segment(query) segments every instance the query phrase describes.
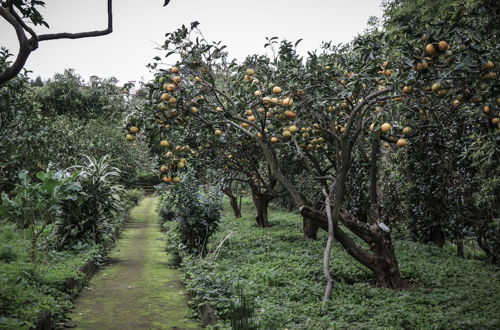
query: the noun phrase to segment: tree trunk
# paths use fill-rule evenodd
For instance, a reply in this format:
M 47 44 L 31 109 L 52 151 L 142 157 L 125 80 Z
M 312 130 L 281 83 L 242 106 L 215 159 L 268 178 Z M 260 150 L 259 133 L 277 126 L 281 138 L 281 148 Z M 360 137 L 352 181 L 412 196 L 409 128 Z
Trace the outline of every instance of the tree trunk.
M 353 240 L 338 225 L 334 227 L 334 237 L 353 258 L 373 272 L 380 286 L 387 287 L 394 289 L 400 289 L 404 288 L 404 282 L 399 271 L 397 260 L 389 233 L 385 233 L 377 225 L 370 227 L 366 224 L 355 220 L 344 211 L 340 213 L 339 220 L 351 231 L 367 243 L 370 247 L 370 251 L 360 248 L 357 243 Z M 324 214 L 309 207 L 301 207 L 301 213 L 304 218 L 308 218 L 319 227 L 323 229 L 327 228 L 327 218 Z
M 235 218 L 241 218 L 241 204 L 242 203 L 238 204 L 238 200 L 236 196 L 233 194 L 231 184 L 230 182 L 229 184 L 221 189 L 224 194 L 229 197 L 231 207 L 232 207 Z
M 464 258 L 464 243 L 463 239 L 458 238 L 456 243 L 457 249 L 457 256 Z
M 332 218 L 331 210 L 330 195 L 324 190 L 325 198 L 325 205 L 328 223 L 328 236 L 327 243 L 324 250 L 323 263 L 323 270 L 325 279 L 327 283 L 325 289 L 323 300 L 323 307 L 326 303 L 330 298 L 334 283 L 333 279 L 330 272 L 330 260 L 333 241 L 334 235 L 334 228 Z
M 315 240 L 317 240 L 317 236 L 318 230 L 322 227 L 318 221 L 314 218 L 313 217 L 303 216 L 303 227 L 304 237 L 308 239 Z
M 430 232 L 429 237 L 426 243 L 431 242 L 441 248 L 444 246 L 445 240 L 445 235 L 442 226 L 438 225 L 437 225 L 430 228 Z
M 268 216 L 268 208 L 269 204 L 273 197 L 271 195 L 258 193 L 252 193 L 252 196 L 256 210 L 256 215 L 255 219 L 256 219 L 257 226 L 261 228 L 265 228 L 269 227 Z
M 397 260 L 390 235 L 377 229 L 374 235 L 376 238 L 373 246 L 371 249 L 375 258 L 374 268 L 373 270 L 376 276 L 378 284 L 384 287 L 387 287 L 395 289 L 400 289 L 404 287 L 404 282 L 401 277 L 401 273 L 400 273 Z
M 237 197 L 233 196 L 229 196 L 230 202 L 230 204 L 233 210 L 235 218 L 241 218 L 241 211 L 239 207 Z

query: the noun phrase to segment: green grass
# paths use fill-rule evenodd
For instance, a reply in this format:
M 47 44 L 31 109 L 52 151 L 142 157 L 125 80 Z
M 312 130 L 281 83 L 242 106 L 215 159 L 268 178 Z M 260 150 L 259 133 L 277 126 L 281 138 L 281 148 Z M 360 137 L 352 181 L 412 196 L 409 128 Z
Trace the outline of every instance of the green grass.
M 30 241 L 25 230 L 18 229 L 13 225 L 0 225 L 0 329 L 29 329 L 44 313 L 50 313 L 53 319 L 57 320 L 61 319 L 64 313 L 71 305 L 71 298 L 80 287 L 76 287 L 72 290 L 67 290 L 66 282 L 70 279 L 81 279 L 84 274 L 77 270 L 89 261 L 100 258 L 100 253 L 97 246 L 83 245 L 75 247 L 70 251 L 64 251 L 60 252 L 52 251 L 46 253 L 38 252 L 39 263 L 32 263 L 29 254 Z
M 221 320 L 217 327 L 230 328 L 229 316 L 237 298 L 239 288 L 243 289 L 245 296 L 255 304 L 255 320 L 261 329 L 402 329 L 500 329 L 500 269 L 483 261 L 456 257 L 452 251 L 406 241 L 396 241 L 395 246 L 402 275 L 414 283 L 414 287 L 408 290 L 396 291 L 375 286 L 371 273 L 347 255 L 338 243 L 334 245 L 331 264 L 335 285 L 332 298 L 324 311 L 320 306 L 325 283 L 322 272 L 322 255 L 326 237 L 322 232 L 318 241 L 310 241 L 303 239 L 301 231 L 301 218 L 296 214 L 271 210 L 270 215 L 271 228 L 261 230 L 254 225 L 254 212 L 249 201 L 244 201 L 243 218 L 235 220 L 226 204 L 220 231 L 210 240 L 212 249 L 229 231 L 235 234 L 225 243 L 216 262 L 194 258 L 183 263 L 187 284 L 192 296 L 191 306 L 196 309 L 206 303 L 214 307 Z

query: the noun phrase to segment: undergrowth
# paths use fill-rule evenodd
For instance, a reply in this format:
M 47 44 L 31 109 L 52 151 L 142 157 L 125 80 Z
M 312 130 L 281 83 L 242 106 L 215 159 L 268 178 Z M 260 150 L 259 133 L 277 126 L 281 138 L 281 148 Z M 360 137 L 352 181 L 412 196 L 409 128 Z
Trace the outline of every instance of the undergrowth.
M 64 320 L 64 315 L 72 305 L 72 299 L 85 283 L 83 279 L 87 275 L 79 270 L 91 261 L 98 265 L 103 262 L 106 254 L 113 245 L 113 241 L 109 240 L 101 244 L 79 243 L 73 245 L 65 250 L 56 250 L 41 241 L 38 246 L 39 254 L 38 262 L 32 262 L 30 255 L 30 236 L 27 230 L 19 229 L 12 223 L 0 223 L 0 329 L 30 329 L 35 327 L 37 322 L 46 315 L 50 315 L 53 326 L 59 327 Z M 128 206 L 122 212 L 115 215 L 113 231 L 117 233 L 124 227 L 127 214 L 127 209 L 137 203 L 144 195 L 137 192 L 126 195 Z
M 209 248 L 213 250 L 228 233 L 234 233 L 224 243 L 217 258 L 209 254 L 206 259 L 194 258 L 186 259 L 183 264 L 187 285 L 192 297 L 191 304 L 195 311 L 199 311 L 208 304 L 214 310 L 219 322 L 214 328 L 230 328 L 234 320 L 234 303 L 242 293 L 254 310 L 251 322 L 252 328 L 267 329 L 334 329 L 338 328 L 367 329 L 499 329 L 500 293 L 499 268 L 484 261 L 457 257 L 449 250 L 407 241 L 396 241 L 395 246 L 402 275 L 413 283 L 410 289 L 398 291 L 377 287 L 370 272 L 355 261 L 335 242 L 332 254 L 331 269 L 335 282 L 332 298 L 323 310 L 321 300 L 325 283 L 322 272 L 322 255 L 326 237 L 322 232 L 318 241 L 305 240 L 302 236 L 300 217 L 296 214 L 274 209 L 270 211 L 271 228 L 260 229 L 255 226 L 253 210 L 250 201 L 245 200 L 242 219 L 236 219 L 232 216 L 230 207 L 226 204 L 220 230 L 213 238 Z

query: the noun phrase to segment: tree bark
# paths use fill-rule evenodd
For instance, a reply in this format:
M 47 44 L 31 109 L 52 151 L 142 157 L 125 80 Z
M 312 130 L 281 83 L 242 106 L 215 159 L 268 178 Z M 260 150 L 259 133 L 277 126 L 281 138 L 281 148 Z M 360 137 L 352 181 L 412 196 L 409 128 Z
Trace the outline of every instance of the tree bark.
M 256 210 L 256 215 L 255 219 L 256 219 L 257 226 L 261 228 L 265 228 L 269 227 L 268 214 L 268 208 L 269 204 L 273 197 L 268 194 L 256 193 L 252 193 L 252 197 Z
M 373 272 L 380 286 L 396 289 L 400 289 L 404 287 L 404 283 L 401 278 L 396 257 L 389 234 L 382 231 L 376 224 L 371 227 L 355 219 L 344 210 L 340 214 L 339 220 L 349 229 L 366 242 L 370 246 L 370 251 L 360 248 L 356 242 L 346 233 L 342 229 L 338 224 L 334 228 L 334 237 L 353 258 Z M 310 218 L 323 229 L 327 229 L 327 218 L 324 213 L 315 210 L 309 207 L 301 207 L 301 216 Z
M 464 243 L 463 239 L 459 238 L 456 243 L 457 249 L 457 256 L 464 258 Z
M 304 237 L 308 239 L 315 240 L 317 240 L 317 234 L 320 228 L 325 228 L 321 224 L 316 218 L 303 215 L 303 229 Z
M 241 210 L 239 207 L 237 197 L 233 196 L 229 196 L 230 202 L 231 207 L 232 207 L 235 218 L 241 218 Z
M 330 298 L 334 283 L 333 279 L 330 272 L 330 260 L 332 247 L 334 236 L 334 228 L 332 219 L 330 198 L 330 194 L 324 191 L 325 199 L 325 207 L 327 216 L 328 224 L 328 236 L 327 243 L 325 247 L 323 259 L 323 272 L 327 283 L 325 289 L 323 300 L 323 307 Z
M 221 189 L 222 191 L 229 199 L 231 207 L 232 207 L 235 218 L 241 218 L 241 205 L 238 204 L 238 200 L 236 196 L 234 195 L 232 190 L 231 183 L 230 183 Z

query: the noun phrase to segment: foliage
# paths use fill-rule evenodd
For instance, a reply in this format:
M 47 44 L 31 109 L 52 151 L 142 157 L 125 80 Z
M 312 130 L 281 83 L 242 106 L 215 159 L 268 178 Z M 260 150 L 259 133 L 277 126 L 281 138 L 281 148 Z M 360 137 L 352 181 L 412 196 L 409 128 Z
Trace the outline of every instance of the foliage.
M 17 224 L 21 228 L 28 228 L 31 238 L 31 253 L 32 261 L 35 261 L 38 238 L 45 234 L 45 232 L 49 225 L 57 223 L 63 216 L 63 212 L 62 203 L 77 200 L 76 193 L 82 189 L 81 184 L 75 181 L 76 176 L 61 172 L 39 172 L 35 175 L 39 182 L 33 182 L 26 171 L 22 171 L 19 175 L 20 183 L 13 191 L 13 198 L 2 192 L 2 203 L 0 206 L 0 217 L 11 221 Z
M 123 192 L 122 197 L 124 202 L 131 206 L 137 206 L 141 200 L 145 197 L 144 191 L 140 189 L 130 189 L 132 190 L 127 190 Z
M 206 246 L 211 235 L 216 232 L 220 218 L 221 202 L 220 192 L 209 189 L 204 191 L 194 176 L 192 172 L 188 172 L 182 183 L 173 185 L 169 188 L 167 193 L 163 196 L 162 204 L 167 203 L 174 214 L 175 225 L 171 227 L 167 234 L 167 251 L 170 252 L 175 260 L 179 260 L 179 255 L 182 253 L 200 255 L 206 255 Z
M 102 253 L 97 246 L 87 245 L 74 246 L 71 250 L 58 252 L 49 251 L 42 263 L 35 264 L 30 262 L 30 238 L 26 230 L 18 229 L 13 225 L 0 224 L 0 250 L 4 252 L 7 247 L 16 258 L 8 262 L 0 259 L 0 329 L 29 329 L 34 327 L 34 323 L 45 313 L 50 313 L 53 321 L 57 324 L 63 318 L 63 314 L 71 307 L 71 297 L 82 287 L 84 274 L 78 270 L 93 259 L 98 264 L 102 258 Z M 79 284 L 71 290 L 65 284 L 73 279 L 78 280 Z
M 251 216 L 251 202 L 247 199 L 244 204 L 243 219 L 234 219 L 230 207 L 226 202 L 220 230 L 209 245 L 209 250 L 213 249 L 229 231 L 235 233 L 223 245 L 215 262 L 193 258 L 183 263 L 188 288 L 192 296 L 192 307 L 198 311 L 205 301 L 214 308 L 220 321 L 214 328 L 231 329 L 229 314 L 231 301 L 237 299 L 239 288 L 243 289 L 248 300 L 255 304 L 255 320 L 262 329 L 285 328 L 294 329 L 358 328 L 363 329 L 434 328 L 438 329 L 461 328 L 479 328 L 492 329 L 499 327 L 497 302 L 500 297 L 500 287 L 497 280 L 498 268 L 479 260 L 458 258 L 446 249 L 405 241 L 396 241 L 395 246 L 402 274 L 413 283 L 407 289 L 394 291 L 376 286 L 367 270 L 352 260 L 339 245 L 335 242 L 331 265 L 335 283 L 332 299 L 323 311 L 321 304 L 322 268 L 315 260 L 322 254 L 324 235 L 317 241 L 304 240 L 300 234 L 298 216 L 278 210 L 271 210 L 270 220 L 273 225 L 266 231 L 256 231 Z
M 46 116 L 67 115 L 74 119 L 106 118 L 113 120 L 119 120 L 123 115 L 125 104 L 125 100 L 123 94 L 118 87 L 116 78 L 103 79 L 96 76 L 91 77 L 88 83 L 85 83 L 80 76 L 75 73 L 73 69 L 67 69 L 61 74 L 57 73 L 41 87 L 34 89 L 36 99 L 41 105 L 41 113 Z
M 29 153 L 13 154 L 14 147 L 19 148 L 25 147 L 36 140 L 37 136 L 24 137 L 20 138 L 19 136 L 22 131 L 28 129 L 43 127 L 38 116 L 34 116 L 36 108 L 36 104 L 33 100 L 27 77 L 24 75 L 19 75 L 18 77 L 0 86 L 0 191 L 8 190 L 12 189 L 15 184 L 15 176 L 22 170 L 37 171 L 36 163 L 29 167 L 24 165 L 29 161 L 27 156 Z M 7 60 L 13 55 L 3 48 L 0 50 L 0 70 L 5 69 Z
M 53 242 L 59 248 L 67 246 L 71 246 L 78 242 L 92 242 L 96 244 L 100 244 L 113 240 L 116 234 L 116 229 L 120 227 L 115 221 L 122 218 L 117 216 L 124 211 L 125 204 L 121 201 L 120 195 L 123 191 L 123 187 L 118 182 L 120 171 L 116 168 L 110 165 L 109 157 L 105 156 L 99 159 L 90 156 L 86 156 L 87 159 L 85 165 L 74 166 L 71 170 L 75 171 L 78 175 L 78 179 L 82 188 L 76 199 L 66 201 L 62 206 L 62 210 L 64 215 L 55 225 L 54 239 Z
M 439 40 L 446 40 L 451 45 L 449 63 L 453 63 L 450 69 L 439 71 L 445 57 L 434 58 L 425 57 L 421 63 L 432 65 L 419 72 L 416 78 L 420 80 L 431 78 L 444 86 L 444 91 L 438 92 L 438 97 L 429 99 L 428 106 L 421 107 L 420 115 L 406 117 L 412 127 L 424 127 L 398 160 L 400 165 L 391 169 L 398 174 L 392 176 L 405 183 L 400 183 L 383 180 L 390 186 L 398 185 L 400 189 L 386 189 L 389 198 L 397 204 L 385 203 L 390 209 L 396 211 L 391 217 L 397 216 L 408 225 L 413 239 L 443 245 L 446 240 L 455 241 L 460 248 L 465 238 L 476 238 L 488 253 L 493 261 L 498 263 L 498 256 L 494 255 L 500 238 L 496 221 L 500 212 L 494 199 L 498 196 L 498 180 L 485 178 L 484 173 L 493 174 L 500 161 L 500 153 L 498 148 L 499 130 L 494 118 L 499 112 L 488 108 L 500 105 L 498 97 L 498 85 L 494 82 L 496 75 L 493 62 L 498 60 L 499 45 L 487 35 L 498 30 L 495 18 L 500 10 L 494 1 L 456 0 L 438 2 L 414 1 L 390 1 L 386 3 L 384 27 L 389 31 L 393 48 L 401 47 L 411 42 L 416 33 L 422 33 L 421 40 L 426 43 L 435 43 Z M 478 191 L 487 191 L 489 202 L 485 202 Z M 476 156 L 480 153 L 489 155 L 478 162 Z M 446 80 L 451 75 L 458 77 L 455 81 Z M 396 209 L 402 209 L 404 214 L 397 214 Z
M 144 169 L 149 169 L 150 160 L 140 143 L 126 144 L 120 122 L 124 117 L 124 98 L 114 84 L 116 80 L 93 77 L 89 84 L 83 84 L 73 71 L 66 71 L 65 74 L 56 75 L 53 81 L 42 87 L 30 87 L 25 78 L 21 76 L 7 83 L 0 88 L 0 156 L 0 190 L 9 191 L 13 188 L 15 175 L 21 170 L 36 171 L 50 167 L 60 169 L 84 162 L 86 153 L 98 158 L 109 154 L 115 167 L 122 169 L 120 182 L 130 187 L 134 184 L 137 173 Z
M 255 321 L 253 317 L 255 312 L 253 302 L 248 300 L 243 290 L 240 287 L 234 301 L 232 301 L 230 308 L 230 313 L 229 317 L 231 325 L 231 329 L 254 330 L 259 328 Z
M 499 138 L 494 138 L 490 135 L 484 135 L 476 134 L 472 136 L 474 142 L 464 152 L 467 157 L 472 161 L 473 166 L 477 172 L 475 178 L 478 189 L 474 191 L 475 211 L 482 215 L 482 217 L 474 217 L 474 232 L 482 249 L 486 251 L 491 260 L 496 264 L 500 264 L 500 151 Z
M 49 27 L 48 23 L 44 19 L 39 11 L 39 7 L 43 7 L 46 3 L 44 1 L 36 0 L 2 0 L 0 3 L 1 6 L 6 8 L 12 6 L 16 8 L 21 13 L 22 17 L 27 19 L 36 26 L 37 25 L 42 25 L 46 27 Z

